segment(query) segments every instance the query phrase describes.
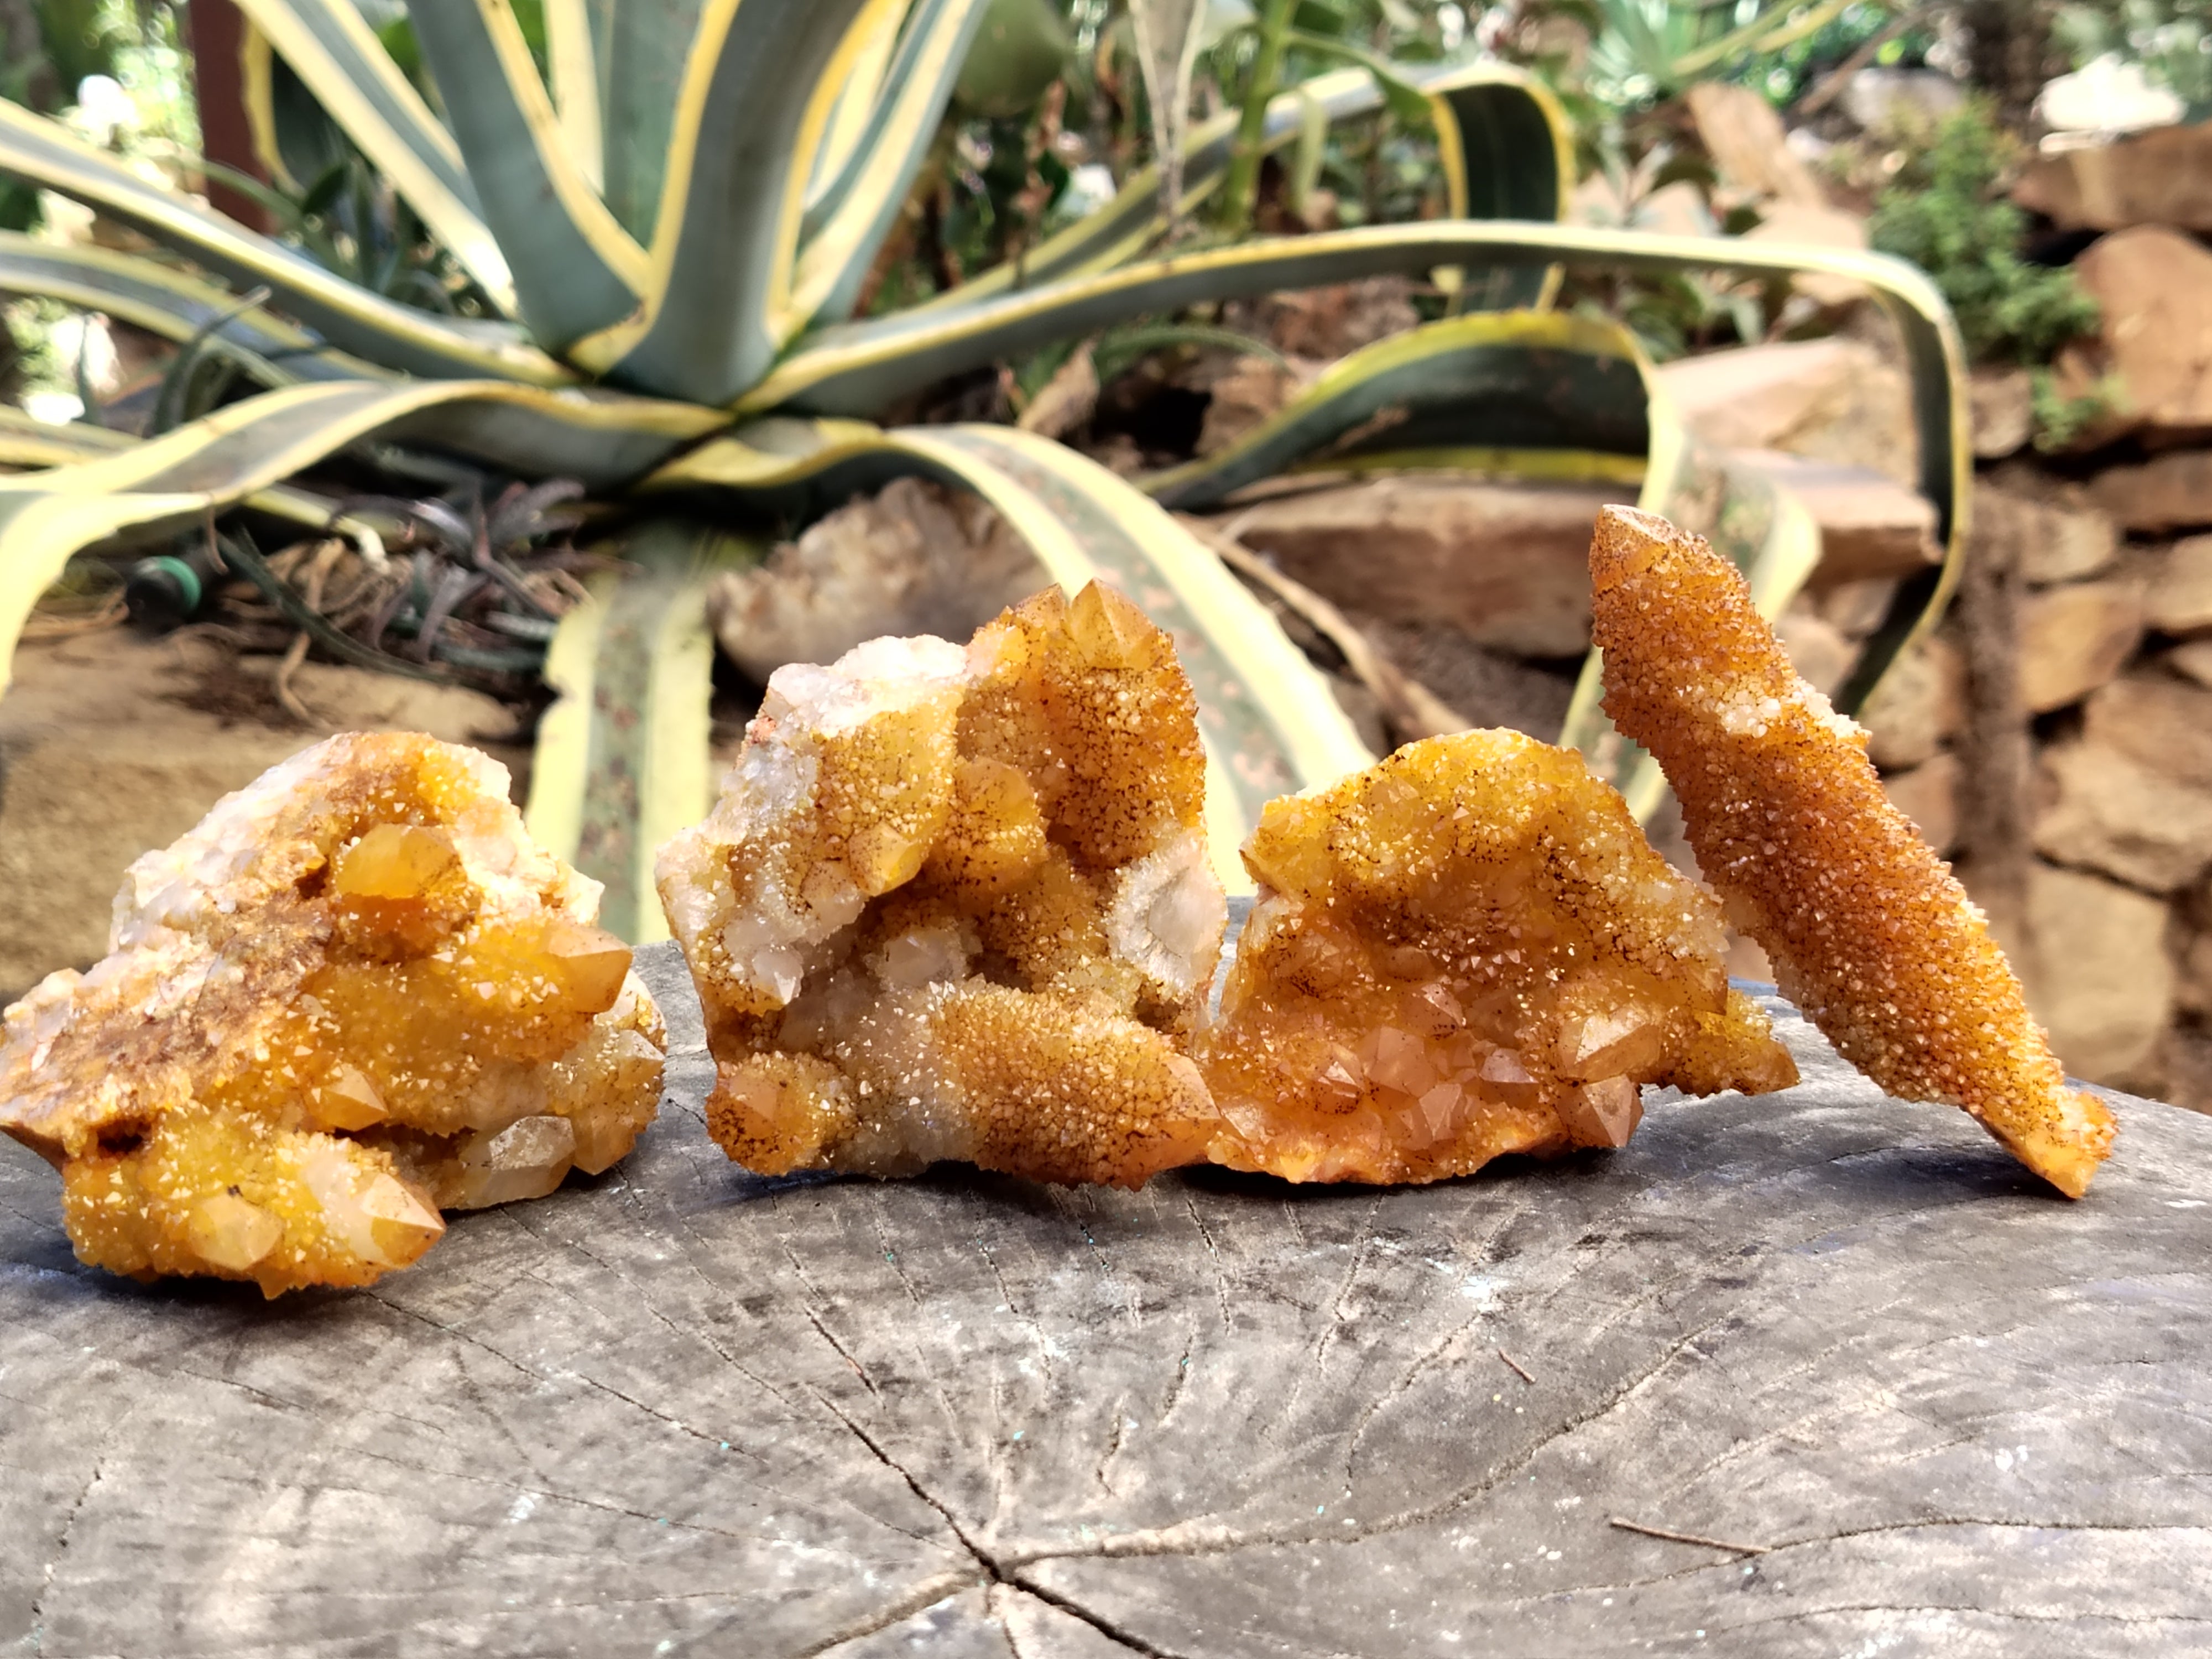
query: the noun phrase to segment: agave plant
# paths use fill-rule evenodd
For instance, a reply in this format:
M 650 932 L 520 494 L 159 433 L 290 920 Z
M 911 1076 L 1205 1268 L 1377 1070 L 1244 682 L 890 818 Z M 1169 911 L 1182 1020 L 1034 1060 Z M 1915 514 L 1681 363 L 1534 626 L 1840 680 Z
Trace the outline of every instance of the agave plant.
M 1200 692 L 1223 864 L 1266 798 L 1333 776 L 1369 758 L 1322 681 L 1218 557 L 1171 515 L 1294 465 L 1471 467 L 1547 477 L 1640 477 L 1647 506 L 1730 499 L 1717 520 L 1778 608 L 1817 558 L 1817 534 L 1801 509 L 1692 453 L 1621 330 L 1542 310 L 1561 263 L 1852 275 L 1880 293 L 1902 324 L 1917 384 L 1925 486 L 1955 544 L 1963 457 L 1958 348 L 1941 298 L 1911 269 L 1882 258 L 1577 229 L 1559 223 L 1570 178 L 1568 133 L 1550 94 L 1499 65 L 1389 69 L 1395 99 L 1417 88 L 1436 124 L 1449 217 L 1151 257 L 1166 228 L 1156 168 L 1132 176 L 1115 200 L 1022 256 L 905 313 L 855 319 L 856 297 L 931 143 L 987 0 L 726 0 L 603 7 L 545 0 L 542 69 L 508 0 L 436 0 L 411 13 L 435 109 L 348 0 L 249 0 L 248 83 L 265 101 L 273 53 L 438 239 L 496 317 L 441 316 L 360 287 L 131 170 L 19 106 L 0 103 L 0 171 L 85 202 L 168 251 L 160 258 L 0 238 L 0 290 L 49 295 L 221 351 L 264 389 L 152 439 L 0 423 L 0 462 L 42 469 L 0 480 L 0 660 L 69 556 L 97 543 L 193 532 L 236 512 L 324 530 L 333 507 L 293 481 L 337 459 L 349 476 L 469 463 L 516 481 L 572 478 L 624 515 L 624 574 L 562 618 L 544 662 L 561 698 L 543 720 L 529 813 L 538 835 L 607 883 L 610 926 L 652 935 L 651 849 L 708 801 L 707 580 L 762 550 L 752 526 L 799 523 L 902 474 L 980 491 L 1065 585 L 1106 576 L 1175 633 Z M 1357 355 L 1231 451 L 1134 486 L 1035 434 L 987 424 L 883 428 L 877 416 L 945 377 L 1190 304 L 1390 273 L 1436 272 L 1465 311 Z M 1267 106 L 1263 144 L 1380 107 L 1377 75 L 1356 66 L 1310 81 Z M 1241 143 L 1236 111 L 1180 134 L 1178 214 L 1221 189 Z M 1861 693 L 1940 600 L 1948 574 L 1911 586 L 1859 669 Z M 1572 733 L 1603 759 L 1598 720 L 1583 698 Z

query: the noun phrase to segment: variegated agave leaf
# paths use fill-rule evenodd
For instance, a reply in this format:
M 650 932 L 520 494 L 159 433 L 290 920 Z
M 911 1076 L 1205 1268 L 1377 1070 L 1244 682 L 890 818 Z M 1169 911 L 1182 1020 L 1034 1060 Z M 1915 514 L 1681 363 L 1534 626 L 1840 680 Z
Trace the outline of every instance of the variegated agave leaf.
M 236 404 L 152 441 L 124 445 L 20 476 L 0 477 L 0 690 L 24 619 L 72 554 L 96 542 L 125 535 L 148 537 L 201 522 L 210 513 L 262 498 L 304 470 L 350 445 L 375 438 L 434 446 L 508 470 L 571 476 L 602 488 L 624 482 L 723 423 L 715 412 L 685 404 L 617 397 L 564 395 L 504 382 L 352 380 L 297 386 Z M 279 495 L 274 511 L 298 520 Z M 329 520 L 304 509 L 316 529 Z
M 710 701 L 714 644 L 707 617 L 705 592 L 716 574 L 757 562 L 763 549 L 757 540 L 708 525 L 667 518 L 650 522 L 622 544 L 633 574 L 593 576 L 588 599 L 564 617 L 547 656 L 545 679 L 560 696 L 542 720 L 526 817 L 538 842 L 604 882 L 600 923 L 635 944 L 667 937 L 666 923 L 653 896 L 653 860 L 658 847 L 711 809 L 714 784 L 703 720 Z
M 247 107 L 264 155 L 278 149 L 267 56 L 273 50 L 302 79 L 324 110 L 389 179 L 434 234 L 507 315 L 515 314 L 518 303 L 507 253 L 490 227 L 456 140 L 392 59 L 357 8 L 343 0 L 244 0 L 243 8 L 255 31 L 248 49 Z
M 167 533 L 242 503 L 317 528 L 330 505 L 287 481 L 346 448 L 402 440 L 529 477 L 575 476 L 602 494 L 674 501 L 663 487 L 803 517 L 903 471 L 962 484 L 990 498 L 1059 580 L 1117 579 L 1174 627 L 1206 696 L 1223 855 L 1268 793 L 1328 778 L 1365 758 L 1324 685 L 1217 560 L 1142 493 L 1038 437 L 995 428 L 888 432 L 819 416 L 875 415 L 934 380 L 1145 313 L 1388 271 L 1436 272 L 1465 308 L 1540 303 L 1562 263 L 1839 272 L 1874 285 L 1904 325 L 1918 400 L 1925 488 L 1955 546 L 1964 461 L 1955 339 L 1933 290 L 1884 261 L 1568 229 L 1556 223 L 1573 170 L 1565 120 L 1545 91 L 1507 69 L 1358 64 L 1304 83 L 1265 111 L 1264 148 L 1419 94 L 1437 131 L 1450 221 L 1226 247 L 1168 263 L 1132 264 L 1227 176 L 1237 118 L 1186 126 L 1189 68 L 1205 26 L 1199 3 L 1136 5 L 1164 165 L 1133 175 L 1114 201 L 1024 255 L 902 317 L 846 322 L 927 151 L 987 0 L 545 0 L 543 72 L 507 0 L 442 0 L 410 13 L 433 96 L 403 74 L 350 0 L 241 0 L 251 21 L 245 77 L 258 128 L 274 135 L 273 66 L 278 59 L 456 259 L 502 320 L 459 321 L 385 300 L 167 189 L 18 106 L 0 104 L 0 170 L 78 199 L 151 237 L 195 267 L 0 238 L 0 292 L 56 295 L 218 355 L 267 391 L 143 445 L 0 422 L 0 462 L 48 469 L 0 479 L 0 654 L 70 553 L 99 540 Z M 1490 328 L 1440 329 L 1340 367 L 1311 397 L 1229 454 L 1152 483 L 1164 499 L 1196 501 L 1273 468 L 1421 463 L 1486 447 L 1495 466 L 1645 463 L 1647 498 L 1688 466 L 1633 363 L 1550 319 L 1516 318 Z M 637 539 L 639 573 L 572 616 L 554 646 L 551 672 L 569 695 L 544 725 L 532 814 L 604 880 L 635 931 L 652 926 L 639 863 L 654 836 L 702 806 L 707 684 L 696 599 L 708 571 L 756 550 L 683 526 Z M 1531 408 L 1527 369 L 1543 351 L 1579 353 L 1584 374 L 1543 434 L 1516 446 L 1496 411 Z M 1860 672 L 1867 680 L 1948 591 L 1952 565 L 1906 593 Z M 1393 455 L 1348 437 L 1355 411 L 1395 398 L 1412 410 Z M 1793 568 L 1786 502 L 1749 539 L 1781 547 L 1765 566 Z M 618 733 L 595 713 L 605 693 L 636 717 Z

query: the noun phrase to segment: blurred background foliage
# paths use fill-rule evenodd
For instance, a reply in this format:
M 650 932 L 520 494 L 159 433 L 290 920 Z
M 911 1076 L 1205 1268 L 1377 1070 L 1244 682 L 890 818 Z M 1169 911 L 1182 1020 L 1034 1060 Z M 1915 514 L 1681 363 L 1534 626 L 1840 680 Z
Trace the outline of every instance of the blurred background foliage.
M 1698 82 L 1730 82 L 1800 117 L 1834 109 L 1849 77 L 1862 69 L 1966 77 L 1979 58 L 2020 55 L 1982 19 L 1978 38 L 1970 32 L 1974 0 L 1510 0 L 1484 8 L 1436 0 L 1212 0 L 1193 83 L 1193 121 L 1238 109 L 1350 60 L 1454 61 L 1489 54 L 1539 71 L 1558 92 L 1576 124 L 1582 173 L 1609 182 L 1619 222 L 1657 229 L 1643 210 L 1670 185 L 1686 181 L 1711 197 L 1715 168 L 1683 112 L 1681 94 Z M 1129 15 L 1115 0 L 1002 0 L 994 16 L 1019 44 L 1023 74 L 987 90 L 967 84 L 869 295 L 871 310 L 891 310 L 926 298 L 1046 237 L 1109 196 L 1150 155 L 1148 110 Z M 1823 160 L 1824 175 L 1869 221 L 1873 244 L 1927 266 L 1958 309 L 1978 361 L 2039 363 L 2095 319 L 2069 278 L 2034 264 L 2022 216 L 2002 200 L 2002 188 L 2028 149 L 2007 125 L 2002 91 L 1937 118 L 1904 114 Z M 1225 191 L 1213 217 L 1182 230 L 1196 245 L 1233 235 L 1249 224 L 1278 234 L 1432 216 L 1442 205 L 1433 137 L 1417 112 L 1388 106 L 1369 118 L 1315 130 L 1283 160 L 1261 167 L 1249 202 Z M 2061 8 L 2004 0 L 2031 33 L 2039 69 L 2076 67 L 2116 53 L 2196 106 L 2212 83 L 2212 0 L 2093 0 Z M 1561 302 L 1622 319 L 1661 361 L 1698 349 L 1820 331 L 1824 319 L 1789 309 L 1789 294 L 1686 277 L 1592 276 L 1576 281 Z M 1723 206 L 1700 230 L 1741 232 L 1757 216 Z
M 2075 66 L 2108 58 L 2140 64 L 2153 83 L 2166 88 L 2184 101 L 2186 120 L 2197 121 L 2212 115 L 2212 0 L 2086 0 L 2060 8 L 2053 21 L 2055 38 Z
M 1972 359 L 1978 362 L 2034 364 L 2047 362 L 2066 343 L 2095 326 L 2097 310 L 2067 271 L 2036 265 L 2021 256 L 2028 216 L 1998 192 L 2023 147 L 1997 125 L 1986 100 L 1970 99 L 1911 150 L 1877 199 L 1869 228 L 1875 245 L 1913 261 L 1936 276 L 1954 311 Z
M 2199 114 L 2212 107 L 2212 0 L 1206 0 L 1188 118 L 1257 109 L 1273 94 L 1349 63 L 1463 61 L 1491 55 L 1540 73 L 1573 117 L 1592 219 L 1648 228 L 1742 233 L 1758 215 L 1728 200 L 1681 95 L 1702 81 L 1747 87 L 1816 136 L 1856 71 L 1931 72 L 1979 85 L 2015 63 L 2033 78 L 2084 64 L 2124 62 Z M 1112 196 L 1152 155 L 1151 115 L 1127 0 L 997 0 L 912 196 L 863 293 L 860 315 L 883 314 L 928 299 L 1036 244 Z M 2039 363 L 2093 319 L 2068 277 L 2043 270 L 2001 187 L 2022 157 L 2021 92 L 1997 83 L 1987 97 L 1940 115 L 1864 128 L 1816 158 L 1829 186 L 1869 220 L 1874 245 L 1922 263 L 1945 288 L 1979 362 Z M 106 147 L 192 180 L 199 137 L 181 34 L 188 0 L 0 0 L 0 94 L 68 119 Z M 282 143 L 258 179 L 213 165 L 196 179 L 240 190 L 264 209 L 273 231 L 313 259 L 394 300 L 465 318 L 484 309 L 465 276 L 277 61 L 272 89 Z M 1250 167 L 1176 234 L 1195 246 L 1255 229 L 1281 234 L 1434 216 L 1443 200 L 1434 138 L 1417 100 L 1392 98 L 1370 117 L 1332 125 L 1316 119 L 1289 151 Z M 1828 321 L 1786 292 L 1697 278 L 1593 276 L 1569 285 L 1561 304 L 1624 319 L 1656 357 L 1821 331 Z M 52 341 L 55 308 L 20 303 L 6 313 L 19 348 L 8 385 L 74 396 L 82 375 Z M 362 0 L 362 9 L 400 64 L 434 101 L 401 0 Z M 1672 223 L 1653 211 L 1678 183 L 1703 194 L 1710 222 Z M 24 228 L 42 210 L 33 193 L 0 180 L 0 224 Z M 515 0 L 525 37 L 543 59 L 543 0 Z M 1017 387 L 1039 383 L 1066 349 L 1012 368 Z
M 165 0 L 0 0 L 0 95 L 47 115 L 77 111 L 81 127 L 122 153 L 193 154 L 199 148 L 199 134 L 181 38 L 181 8 Z M 25 230 L 38 221 L 40 210 L 35 193 L 12 179 L 0 179 L 0 228 Z

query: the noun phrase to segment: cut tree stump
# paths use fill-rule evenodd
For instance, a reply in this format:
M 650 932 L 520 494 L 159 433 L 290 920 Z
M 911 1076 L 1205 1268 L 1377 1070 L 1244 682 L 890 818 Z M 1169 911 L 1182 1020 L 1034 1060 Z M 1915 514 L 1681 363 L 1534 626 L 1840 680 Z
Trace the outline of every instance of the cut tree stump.
M 643 953 L 676 1036 L 664 1115 L 623 1166 L 540 1201 L 460 1218 L 425 1262 L 368 1291 L 262 1299 L 249 1285 L 130 1284 L 77 1266 L 61 1232 L 54 1176 L 27 1152 L 0 1152 L 0 1652 L 47 1655 L 839 1655 L 839 1659 L 1616 1653 L 2059 1655 L 2202 1651 L 2212 1635 L 2212 1119 L 2122 1097 L 2119 1150 L 2079 1205 L 2042 1188 L 1957 1111 L 1886 1101 L 1778 1003 L 1805 1083 L 1782 1097 L 1685 1102 L 1658 1095 L 1631 1146 L 1417 1189 L 1301 1188 L 1209 1170 L 1163 1176 L 1141 1193 L 1054 1189 L 954 1169 L 906 1183 L 751 1178 L 705 1139 L 699 1017 L 671 948 Z

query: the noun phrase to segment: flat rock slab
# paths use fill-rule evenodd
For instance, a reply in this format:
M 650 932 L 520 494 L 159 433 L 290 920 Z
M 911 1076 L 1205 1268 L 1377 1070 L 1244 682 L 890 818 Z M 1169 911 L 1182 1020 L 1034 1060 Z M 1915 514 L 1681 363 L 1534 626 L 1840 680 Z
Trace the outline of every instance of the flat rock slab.
M 623 1167 L 544 1200 L 459 1218 L 426 1262 L 370 1290 L 262 1300 L 250 1286 L 129 1284 L 78 1267 L 60 1231 L 53 1175 L 26 1152 L 0 1151 L 0 1652 L 52 1655 L 921 1655 L 966 1659 L 1625 1653 L 2166 1655 L 2212 1645 L 2212 1119 L 2123 1097 L 2120 1149 L 2081 1205 L 2043 1189 L 1958 1112 L 1885 1101 L 1778 1004 L 1807 1081 L 1784 1097 L 1654 1102 L 1631 1147 L 1416 1189 L 1301 1188 L 1205 1170 L 1158 1179 L 1142 1193 L 1054 1189 L 952 1169 L 905 1184 L 749 1177 L 705 1139 L 698 1105 L 711 1073 L 681 966 L 665 946 L 644 953 L 678 1043 L 663 1118 Z M 1614 1527 L 1613 1517 L 1765 1551 L 1672 1540 Z

